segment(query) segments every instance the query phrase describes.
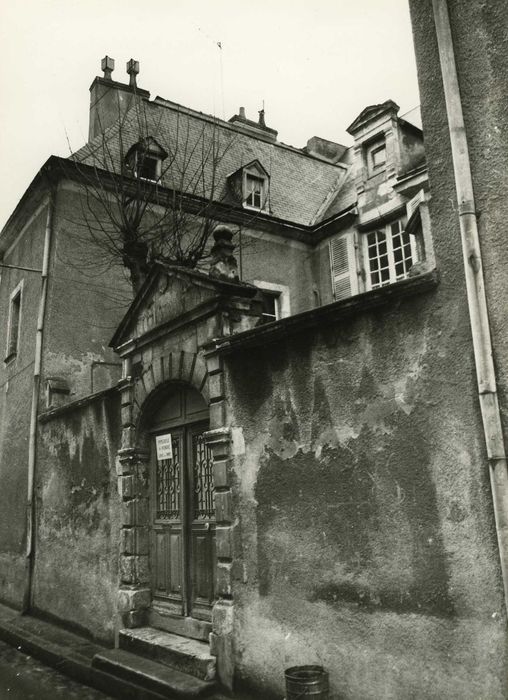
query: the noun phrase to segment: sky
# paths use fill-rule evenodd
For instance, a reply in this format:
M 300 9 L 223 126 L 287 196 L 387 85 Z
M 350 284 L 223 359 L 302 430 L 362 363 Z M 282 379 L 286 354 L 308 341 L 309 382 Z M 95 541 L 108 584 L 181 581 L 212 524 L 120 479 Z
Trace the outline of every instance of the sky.
M 132 57 L 140 62 L 139 87 L 149 90 L 152 98 L 159 96 L 227 120 L 244 105 L 247 117 L 255 120 L 264 104 L 267 125 L 279 131 L 278 140 L 300 148 L 314 135 L 349 145 L 352 139 L 345 130 L 365 106 L 393 99 L 401 108 L 401 115 L 419 104 L 413 45 L 407 0 L 250 0 L 144 0 L 6 0 L 0 4 L 0 44 L 3 50 L 0 65 L 0 228 L 4 225 L 39 168 L 51 154 L 65 157 L 86 143 L 88 130 L 89 88 L 106 54 L 115 59 L 114 80 L 127 83 L 126 62 Z

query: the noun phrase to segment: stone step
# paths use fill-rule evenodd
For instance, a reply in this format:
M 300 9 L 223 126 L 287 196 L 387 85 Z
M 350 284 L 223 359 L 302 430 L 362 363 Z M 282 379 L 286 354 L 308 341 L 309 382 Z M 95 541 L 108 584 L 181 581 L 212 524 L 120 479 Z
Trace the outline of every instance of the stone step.
M 148 624 L 152 627 L 174 634 L 181 636 L 190 637 L 208 643 L 209 635 L 212 630 L 212 622 L 178 614 L 173 612 L 165 606 L 159 606 L 153 603 L 148 613 Z
M 217 687 L 214 681 L 205 681 L 149 659 L 131 653 L 122 649 L 114 649 L 101 652 L 94 656 L 92 664 L 94 668 L 137 685 L 150 691 L 172 700 L 187 700 L 197 698 L 204 698 L 210 696 Z
M 214 680 L 216 671 L 216 657 L 210 654 L 209 645 L 204 642 L 155 629 L 151 627 L 143 627 L 132 629 L 121 629 L 119 635 L 119 644 L 120 648 L 135 654 L 139 654 L 163 664 L 206 681 Z

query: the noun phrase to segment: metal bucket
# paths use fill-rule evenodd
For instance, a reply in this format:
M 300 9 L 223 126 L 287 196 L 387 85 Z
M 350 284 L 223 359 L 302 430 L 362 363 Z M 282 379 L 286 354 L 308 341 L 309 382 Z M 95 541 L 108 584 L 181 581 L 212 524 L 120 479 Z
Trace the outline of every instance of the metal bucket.
M 286 692 L 286 700 L 328 700 L 329 696 L 329 692 L 328 673 L 324 670 L 322 666 L 314 665 L 305 665 L 288 668 L 285 672 Z

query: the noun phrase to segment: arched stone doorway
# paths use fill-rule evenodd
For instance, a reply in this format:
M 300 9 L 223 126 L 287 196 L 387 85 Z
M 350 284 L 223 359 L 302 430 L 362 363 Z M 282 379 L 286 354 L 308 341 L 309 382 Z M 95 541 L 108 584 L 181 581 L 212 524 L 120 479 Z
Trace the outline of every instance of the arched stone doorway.
M 213 458 L 205 442 L 204 433 L 209 429 L 209 413 L 208 406 L 201 394 L 193 387 L 182 383 L 171 383 L 158 393 L 143 416 L 142 428 L 149 451 L 149 560 L 151 595 L 151 605 L 148 612 L 148 624 L 165 630 L 206 640 L 211 630 L 212 607 L 215 599 L 216 533 L 213 475 Z

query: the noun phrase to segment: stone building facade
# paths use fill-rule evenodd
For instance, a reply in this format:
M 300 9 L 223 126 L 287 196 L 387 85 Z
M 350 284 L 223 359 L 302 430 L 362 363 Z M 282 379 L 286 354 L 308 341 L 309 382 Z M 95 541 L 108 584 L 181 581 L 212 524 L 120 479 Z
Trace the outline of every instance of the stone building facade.
M 365 108 L 348 129 L 355 143 L 349 148 L 313 136 L 303 150 L 282 145 L 263 119 L 252 123 L 242 111 L 225 124 L 111 79 L 111 58 L 105 61 L 105 76 L 93 81 L 90 141 L 74 158 L 81 175 L 96 167 L 102 130 L 119 158 L 117 120 L 120 109 L 131 155 L 142 147 L 132 119 L 140 105 L 161 125 L 149 149 L 154 175 L 175 138 L 175 125 L 185 118 L 187 136 L 218 128 L 234 139 L 220 173 L 221 189 L 214 214 L 218 221 L 209 269 L 190 270 L 158 261 L 131 300 L 112 309 L 104 301 L 106 275 L 78 290 L 83 270 L 68 264 L 73 228 L 86 180 L 70 176 L 68 164 L 52 158 L 23 199 L 0 238 L 5 263 L 0 290 L 1 321 L 11 334 L 18 313 L 17 347 L 2 369 L 6 391 L 2 406 L 1 463 L 5 503 L 10 519 L 2 531 L 0 597 L 15 607 L 26 603 L 25 504 L 30 413 L 26 408 L 35 385 L 37 422 L 29 606 L 108 642 L 136 652 L 154 644 L 153 629 L 206 646 L 203 664 L 193 671 L 209 683 L 215 673 L 223 687 L 248 687 L 259 697 L 280 697 L 287 666 L 317 662 L 329 670 L 332 698 L 505 698 L 506 617 L 503 578 L 502 509 L 495 514 L 489 469 L 500 475 L 499 459 L 489 463 L 476 375 L 477 364 L 454 193 L 455 183 L 441 83 L 436 31 L 430 3 L 412 5 L 426 138 L 391 100 Z M 498 23 L 478 9 L 459 12 L 458 3 L 448 2 L 468 132 L 473 143 L 471 164 L 481 215 L 479 221 L 501 415 L 505 427 L 506 373 L 502 303 L 506 264 L 497 204 L 506 187 L 500 142 L 504 130 L 494 36 Z M 38 268 L 48 227 L 52 230 L 40 375 L 22 374 L 36 335 L 38 278 L 18 268 Z M 486 45 L 472 58 L 467 26 L 479 26 Z M 480 110 L 472 85 L 490 88 L 489 112 Z M 496 167 L 487 172 L 480 154 L 488 147 Z

